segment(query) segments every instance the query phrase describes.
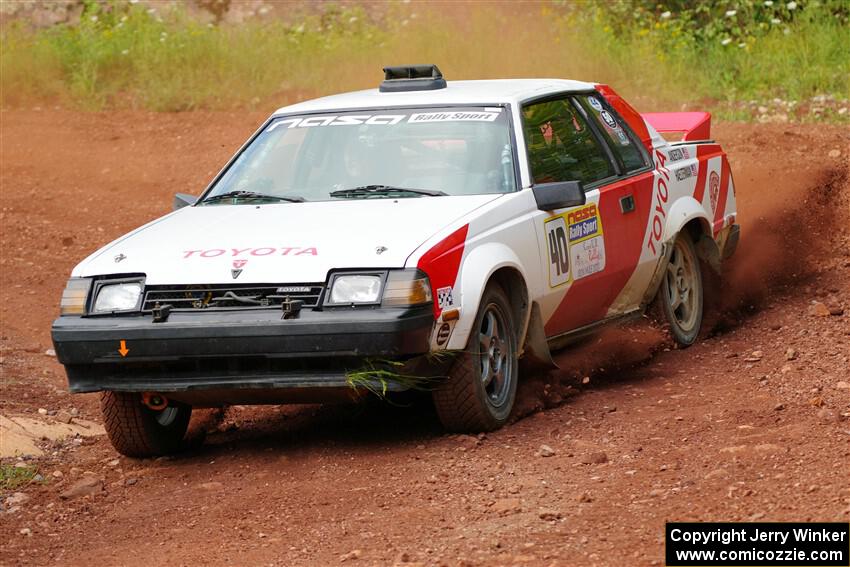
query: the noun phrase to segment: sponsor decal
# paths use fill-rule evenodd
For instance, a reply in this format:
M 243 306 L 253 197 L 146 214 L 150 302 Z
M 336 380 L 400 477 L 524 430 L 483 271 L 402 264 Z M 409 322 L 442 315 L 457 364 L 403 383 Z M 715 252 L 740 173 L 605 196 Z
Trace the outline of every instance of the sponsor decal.
M 114 257 L 114 261 L 115 263 L 119 263 L 126 259 L 128 257 L 122 253 L 120 253 Z
M 711 171 L 709 178 L 709 193 L 712 211 L 716 211 L 720 187 L 720 178 L 717 172 Z
M 479 121 L 492 122 L 496 120 L 500 114 L 499 112 L 464 112 L 443 112 L 421 113 L 411 114 L 408 122 L 412 123 L 431 122 L 456 121 Z
M 206 249 L 186 250 L 182 251 L 183 255 L 183 259 L 193 258 L 203 258 L 230 257 L 235 258 L 249 256 L 317 256 L 318 252 L 316 247 L 299 247 L 285 246 L 283 247 L 236 248 L 220 248 Z
M 594 203 L 567 214 L 569 230 L 570 256 L 572 277 L 577 280 L 601 271 L 605 269 L 605 247 L 601 221 L 598 209 Z
M 698 169 L 696 164 L 692 164 L 675 170 L 675 175 L 677 180 L 680 181 L 697 175 Z
M 453 305 L 453 288 L 450 286 L 437 289 L 437 299 L 438 305 L 441 310 Z
M 600 115 L 604 121 L 610 128 L 614 129 L 618 128 L 618 124 L 612 115 L 606 110 L 601 110 Z
M 655 173 L 654 196 L 655 206 L 653 210 L 649 228 L 649 234 L 647 245 L 653 255 L 658 255 L 658 246 L 663 235 L 664 223 L 666 220 L 666 207 L 669 200 L 669 191 L 667 183 L 670 179 L 669 170 L 666 166 L 666 157 L 660 150 L 655 150 Z
M 577 280 L 605 269 L 605 248 L 601 218 L 596 204 L 590 204 L 548 219 L 544 223 L 544 227 L 549 255 L 549 285 L 553 288 L 563 285 L 572 279 Z
M 301 118 L 296 118 L 284 119 L 273 122 L 265 131 L 270 132 L 279 127 L 285 126 L 289 129 L 296 128 L 306 128 L 328 126 L 375 125 L 392 125 L 397 124 L 408 117 L 404 115 L 398 115 L 389 114 L 385 115 L 375 115 L 313 116 Z
M 436 341 L 437 345 L 442 346 L 446 344 L 450 338 L 452 329 L 449 323 L 443 323 L 438 330 L 436 336 Z
M 603 109 L 601 102 L 595 97 L 591 96 L 592 97 L 588 97 L 588 102 L 591 107 L 595 110 L 599 112 L 601 112 Z
M 615 131 L 620 141 L 620 145 L 626 146 L 630 144 L 630 141 L 625 133 L 622 129 L 618 127 L 619 128 Z
M 689 152 L 687 148 L 674 148 L 669 151 L 669 157 L 670 161 L 678 161 L 682 159 L 689 159 L 690 157 Z
M 410 115 L 398 114 L 380 114 L 311 116 L 295 118 L 286 118 L 274 121 L 265 131 L 270 132 L 280 127 L 293 128 L 305 128 L 337 126 L 378 125 L 394 125 L 402 122 L 413 123 L 424 123 L 454 121 L 473 121 L 494 122 L 500 115 L 502 111 L 462 111 L 415 113 Z
M 605 250 L 603 236 L 598 236 L 570 246 L 571 257 L 573 264 L 572 273 L 576 281 L 580 279 L 603 270 L 605 266 Z
M 591 236 L 596 236 L 599 232 L 599 218 L 596 205 L 593 204 L 589 206 L 572 213 L 568 214 L 569 226 L 569 241 L 571 244 Z

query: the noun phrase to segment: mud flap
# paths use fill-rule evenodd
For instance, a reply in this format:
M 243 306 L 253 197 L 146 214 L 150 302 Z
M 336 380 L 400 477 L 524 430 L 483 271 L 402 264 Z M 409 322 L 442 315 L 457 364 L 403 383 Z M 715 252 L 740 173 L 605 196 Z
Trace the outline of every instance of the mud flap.
M 723 260 L 731 258 L 737 249 L 740 236 L 740 225 L 734 224 L 728 227 L 728 232 L 724 230 L 722 248 L 723 252 L 722 254 Z
M 722 259 L 718 245 L 713 239 L 704 234 L 702 234 L 695 247 L 697 256 L 707 264 L 716 274 L 720 275 Z
M 532 302 L 531 311 L 527 334 L 522 354 L 519 360 L 520 365 L 523 372 L 528 370 L 533 371 L 559 369 L 558 365 L 553 360 L 550 352 L 545 334 L 543 322 L 539 306 L 536 302 Z
M 651 278 L 649 285 L 641 303 L 641 310 L 645 310 L 654 300 L 659 290 L 664 276 L 666 272 L 671 253 L 673 248 L 671 244 L 663 243 L 660 256 L 660 260 L 656 267 L 656 269 Z

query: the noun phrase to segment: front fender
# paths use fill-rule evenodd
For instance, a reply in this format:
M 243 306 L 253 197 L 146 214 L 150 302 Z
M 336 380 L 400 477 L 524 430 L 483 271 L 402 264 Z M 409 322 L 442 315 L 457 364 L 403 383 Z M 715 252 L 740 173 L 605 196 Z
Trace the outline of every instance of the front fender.
M 465 349 L 479 306 L 483 291 L 493 274 L 500 269 L 508 267 L 516 270 L 526 282 L 529 282 L 527 271 L 514 251 L 506 245 L 495 242 L 489 242 L 476 247 L 467 254 L 463 261 L 460 272 L 459 291 L 461 309 L 459 318 L 447 346 L 448 349 L 455 350 Z M 518 344 L 522 344 L 528 322 L 526 317 L 525 321 L 516 322 L 520 330 Z

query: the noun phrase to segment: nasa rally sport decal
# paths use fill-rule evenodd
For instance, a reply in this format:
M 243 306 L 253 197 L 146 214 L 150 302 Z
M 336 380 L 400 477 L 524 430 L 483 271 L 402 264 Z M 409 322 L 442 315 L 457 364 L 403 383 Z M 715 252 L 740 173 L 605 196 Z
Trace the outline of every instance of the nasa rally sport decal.
M 590 204 L 547 219 L 544 224 L 549 254 L 549 285 L 553 288 L 563 285 L 571 280 L 578 280 L 605 269 L 605 247 L 601 219 L 596 204 Z
M 503 111 L 499 110 L 430 112 L 424 113 L 400 114 L 356 114 L 327 115 L 277 119 L 264 130 L 270 132 L 285 125 L 287 129 L 298 128 L 308 128 L 334 126 L 348 126 L 369 125 L 373 126 L 394 125 L 404 122 L 416 124 L 421 123 L 466 121 L 493 122 L 498 119 Z

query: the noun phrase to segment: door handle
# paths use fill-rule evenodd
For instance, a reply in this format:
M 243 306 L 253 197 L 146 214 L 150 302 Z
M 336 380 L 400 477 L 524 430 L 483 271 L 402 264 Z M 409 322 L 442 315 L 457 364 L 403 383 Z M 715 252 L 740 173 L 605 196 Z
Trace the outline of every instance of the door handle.
M 635 210 L 635 203 L 633 195 L 628 195 L 620 198 L 620 204 L 621 212 L 624 214 L 632 212 Z

